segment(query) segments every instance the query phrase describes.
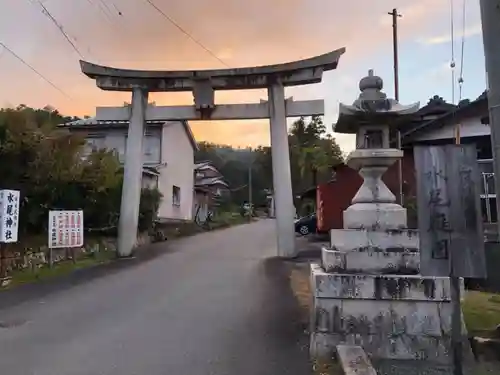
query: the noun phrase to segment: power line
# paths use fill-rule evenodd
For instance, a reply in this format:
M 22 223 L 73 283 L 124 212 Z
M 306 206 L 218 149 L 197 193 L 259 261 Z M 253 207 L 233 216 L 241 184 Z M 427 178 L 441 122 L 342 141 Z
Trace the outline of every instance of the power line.
M 160 9 L 159 7 L 154 4 L 152 0 L 143 0 L 145 1 L 165 18 L 179 30 L 189 38 L 195 43 L 202 48 L 213 57 L 223 65 L 229 68 L 231 68 L 213 52 L 208 48 L 203 45 L 200 41 L 195 38 L 187 31 L 182 27 L 174 20 Z
M 29 0 L 30 2 L 34 4 L 36 2 L 42 9 L 42 13 L 50 19 L 58 29 L 63 36 L 73 49 L 80 57 L 83 61 L 85 59 L 83 55 L 68 35 L 64 30 L 62 26 L 53 16 L 44 5 L 40 0 Z
M 115 9 L 119 16 L 122 16 L 122 12 L 121 11 L 116 5 L 113 1 L 112 4 L 112 5 Z
M 100 13 L 110 22 L 112 22 L 112 20 L 110 16 L 105 10 L 100 2 L 96 3 L 95 3 L 91 0 L 86 0 L 89 5 L 92 6 L 96 6 Z
M 105 9 L 109 12 L 111 12 L 111 10 L 107 3 L 103 0 L 99 0 L 99 3 L 102 4 Z
M 68 98 L 72 100 L 72 98 L 65 92 L 59 87 L 51 81 L 26 61 L 11 49 L 4 43 L 0 41 L 0 46 L 1 46 L 8 52 L 24 65 L 27 67 L 51 86 L 58 91 Z

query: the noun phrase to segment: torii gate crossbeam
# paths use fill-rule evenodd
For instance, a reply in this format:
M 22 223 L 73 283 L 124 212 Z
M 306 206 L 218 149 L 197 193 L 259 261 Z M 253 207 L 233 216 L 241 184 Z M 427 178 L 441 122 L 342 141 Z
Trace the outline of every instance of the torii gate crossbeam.
M 82 72 L 96 81 L 97 86 L 103 90 L 132 92 L 132 102 L 130 107 L 99 107 L 96 112 L 96 120 L 129 120 L 124 171 L 124 179 L 118 233 L 118 255 L 123 256 L 130 256 L 136 243 L 142 172 L 142 140 L 145 120 L 217 120 L 270 118 L 270 125 L 274 190 L 275 200 L 278 255 L 284 257 L 295 257 L 295 236 L 293 223 L 295 212 L 293 201 L 286 117 L 320 115 L 324 113 L 324 100 L 301 101 L 285 100 L 284 87 L 322 82 L 322 72 L 336 69 L 339 59 L 346 49 L 342 48 L 326 54 L 303 60 L 282 64 L 254 67 L 213 70 L 181 71 L 150 71 L 119 69 L 97 65 L 80 60 Z M 268 88 L 268 103 L 218 105 L 214 103 L 214 90 L 257 89 Z M 163 107 L 147 106 L 148 92 L 177 92 L 192 90 L 195 106 L 171 106 Z

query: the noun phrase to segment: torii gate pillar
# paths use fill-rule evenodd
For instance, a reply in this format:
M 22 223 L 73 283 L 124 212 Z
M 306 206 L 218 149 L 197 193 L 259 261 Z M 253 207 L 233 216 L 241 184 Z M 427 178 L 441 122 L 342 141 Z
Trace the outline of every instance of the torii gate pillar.
M 148 92 L 139 87 L 133 87 L 132 92 L 131 113 L 126 144 L 126 148 L 123 183 L 121 201 L 118 230 L 117 252 L 120 257 L 127 257 L 131 256 L 137 240 L 139 214 L 142 179 L 143 155 L 143 140 L 145 120 L 145 115 L 148 102 Z
M 287 130 L 284 88 L 281 82 L 275 82 L 268 89 L 271 143 L 273 182 L 274 190 L 278 256 L 285 257 L 292 257 L 296 255 L 295 246 L 294 215 L 295 216 L 291 178 L 291 171 L 289 153 L 288 134 Z
M 292 257 L 296 255 L 295 246 L 294 219 L 295 212 L 293 201 L 286 117 L 298 117 L 324 114 L 324 100 L 301 101 L 285 100 L 283 87 L 317 83 L 321 82 L 323 72 L 336 69 L 339 59 L 346 49 L 342 48 L 322 55 L 303 60 L 274 65 L 230 69 L 187 71 L 148 71 L 119 69 L 92 64 L 84 61 L 80 61 L 82 72 L 90 78 L 95 79 L 98 87 L 104 90 L 117 91 L 132 91 L 132 108 L 97 108 L 96 113 L 97 120 L 118 121 L 129 121 L 127 148 L 125 159 L 124 178 L 118 236 L 118 255 L 122 257 L 130 256 L 136 243 L 140 198 L 142 171 L 142 146 L 145 121 L 150 120 L 211 120 L 256 119 L 270 118 L 270 125 L 274 194 L 276 213 L 278 255 L 282 257 Z M 214 90 L 240 90 L 243 89 L 268 89 L 268 103 L 216 105 L 214 99 Z M 179 106 L 153 107 L 147 105 L 148 92 L 178 92 L 180 91 L 193 91 L 195 106 Z

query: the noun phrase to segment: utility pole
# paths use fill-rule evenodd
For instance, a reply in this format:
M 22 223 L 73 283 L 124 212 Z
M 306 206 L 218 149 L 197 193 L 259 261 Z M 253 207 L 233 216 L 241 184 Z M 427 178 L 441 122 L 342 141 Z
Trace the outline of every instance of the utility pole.
M 394 72 L 394 97 L 396 101 L 399 101 L 399 67 L 398 44 L 398 18 L 403 16 L 398 13 L 396 7 L 390 12 L 387 13 L 392 16 L 393 40 L 393 50 Z M 402 159 L 399 159 L 397 163 L 398 169 L 399 196 L 400 205 L 404 205 L 403 192 L 403 174 Z M 402 147 L 401 142 L 401 134 L 399 130 L 397 132 L 397 148 L 401 150 Z
M 500 113 L 500 45 L 497 38 L 500 34 L 500 0 L 480 0 L 480 4 L 485 61 L 486 73 L 488 85 L 488 95 L 489 115 L 493 158 L 494 162 L 495 186 L 497 212 L 500 212 Z M 499 236 L 500 234 L 500 220 L 497 220 Z
M 248 172 L 248 189 L 249 217 L 249 221 L 252 221 L 253 213 L 252 193 L 252 173 L 253 161 L 251 161 L 249 165 Z
M 399 102 L 399 74 L 398 67 L 399 63 L 398 58 L 398 17 L 402 17 L 402 15 L 398 13 L 396 7 L 390 12 L 387 13 L 392 16 L 393 37 L 394 71 L 394 91 L 395 99 Z

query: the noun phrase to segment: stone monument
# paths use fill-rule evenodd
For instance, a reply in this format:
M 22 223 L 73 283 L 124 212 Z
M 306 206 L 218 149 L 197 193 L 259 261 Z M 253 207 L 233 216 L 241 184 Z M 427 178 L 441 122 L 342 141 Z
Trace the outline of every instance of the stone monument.
M 322 248 L 322 264 L 312 264 L 311 279 L 314 303 L 312 312 L 311 343 L 311 353 L 314 357 L 331 355 L 338 344 L 359 345 L 374 359 L 417 359 L 448 363 L 450 358 L 451 322 L 450 283 L 448 277 L 422 277 L 419 273 L 419 239 L 417 230 L 407 228 L 406 209 L 396 203 L 396 198 L 381 179 L 385 170 L 403 156 L 402 150 L 390 148 L 391 127 L 400 119 L 413 114 L 420 108 L 418 103 L 405 106 L 392 99 L 388 99 L 382 91 L 383 81 L 370 70 L 369 75 L 360 81 L 359 86 L 361 93 L 353 105 L 340 105 L 340 116 L 334 130 L 340 133 L 356 134 L 356 149 L 348 157 L 347 165 L 358 171 L 365 181 L 352 200 L 352 205 L 343 212 L 343 230 L 330 230 L 330 248 Z

